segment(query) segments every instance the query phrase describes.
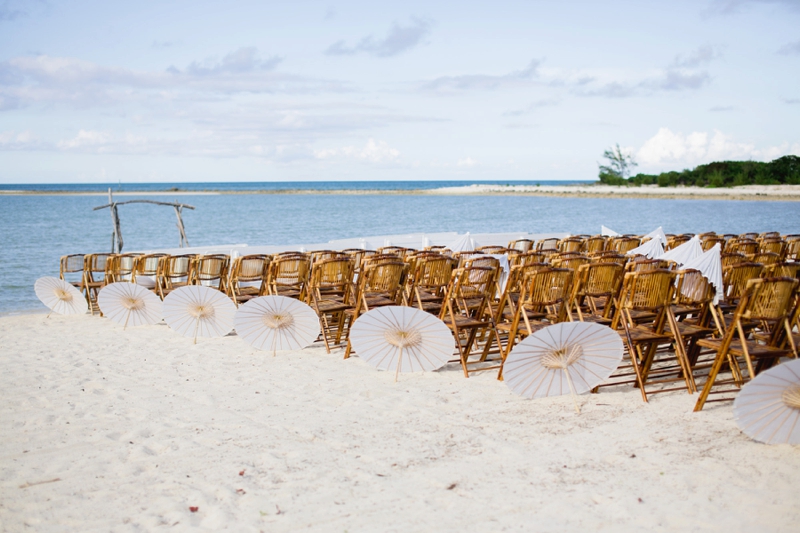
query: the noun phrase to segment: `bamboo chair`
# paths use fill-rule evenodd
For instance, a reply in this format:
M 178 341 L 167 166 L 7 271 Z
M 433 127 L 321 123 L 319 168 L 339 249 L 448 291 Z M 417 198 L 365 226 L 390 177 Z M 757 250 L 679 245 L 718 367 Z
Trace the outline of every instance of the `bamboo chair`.
M 227 289 L 229 295 L 237 306 L 251 299 L 264 295 L 268 292 L 267 285 L 270 264 L 271 260 L 269 256 L 258 254 L 254 255 L 247 255 L 235 258 L 231 266 Z
M 289 297 L 305 301 L 307 294 L 307 286 L 310 270 L 311 262 L 310 257 L 303 255 L 292 255 L 288 256 L 278 256 L 270 263 L 268 279 L 267 285 L 269 294 Z
M 703 251 L 707 251 L 711 249 L 714 245 L 719 244 L 722 251 L 725 251 L 726 242 L 724 238 L 719 236 L 714 235 L 701 238 L 701 244 Z
M 337 258 L 341 258 L 348 255 L 346 253 L 338 251 L 330 250 L 318 250 L 310 253 L 311 263 L 312 265 L 319 261 L 323 261 L 329 259 Z
M 507 248 L 511 248 L 519 250 L 524 253 L 531 251 L 534 247 L 534 241 L 529 239 L 517 239 L 509 242 Z
M 140 254 L 116 254 L 107 261 L 107 273 L 106 275 L 109 279 L 109 283 L 114 282 L 132 281 L 133 273 L 136 260 Z
M 768 265 L 766 265 L 762 272 L 762 277 L 785 277 L 796 278 L 800 277 L 800 262 L 792 262 L 784 261 Z
M 781 238 L 781 236 L 780 232 L 774 231 L 770 231 L 768 232 L 764 232 L 759 235 L 759 238 L 763 238 L 761 239 L 768 238 L 766 239 L 773 238 Z
M 71 254 L 60 257 L 59 278 L 76 287 L 79 291 L 84 292 L 84 285 L 85 279 L 84 274 L 85 254 Z
M 185 254 L 181 255 L 170 256 L 165 259 L 161 270 L 159 282 L 157 284 L 160 296 L 162 300 L 172 291 L 178 288 L 191 284 L 193 276 L 193 267 L 197 256 Z
M 216 289 L 227 294 L 228 292 L 226 283 L 230 260 L 228 256 L 210 255 L 198 257 L 192 271 L 192 284 L 205 286 Z
M 487 344 L 491 344 L 493 335 L 499 346 L 500 342 L 493 319 L 492 298 L 496 281 L 496 271 L 487 267 L 465 267 L 457 269 L 453 274 L 439 317 L 451 330 L 453 334 L 464 376 L 468 378 L 471 372 L 502 368 L 499 364 L 488 367 L 482 365 L 487 362 L 488 350 L 478 350 L 478 339 L 487 339 Z M 469 361 L 473 356 L 479 356 L 478 360 Z M 476 367 L 479 363 L 483 366 Z
M 800 239 L 795 239 L 793 240 L 787 240 L 787 245 L 784 257 L 785 260 L 800 261 Z
M 746 232 L 748 233 L 743 233 L 738 236 L 741 239 L 754 240 L 758 238 L 760 234 L 756 232 Z
M 671 250 L 678 246 L 687 242 L 692 238 L 686 235 L 674 235 L 676 236 L 669 237 L 667 242 L 666 251 Z
M 749 280 L 760 278 L 764 266 L 758 263 L 745 262 L 723 268 L 723 282 L 724 290 L 720 304 L 720 308 L 724 310 L 736 308 L 739 298 L 743 295 Z
M 570 309 L 575 309 L 579 321 L 584 322 L 595 322 L 607 325 L 611 324 L 614 299 L 618 297 L 624 274 L 624 266 L 614 262 L 607 263 L 592 263 L 583 265 L 577 268 L 573 290 L 569 301 Z
M 502 254 L 507 253 L 508 249 L 507 247 L 498 245 L 488 245 L 486 246 L 481 246 L 476 248 L 477 251 L 481 251 L 485 254 Z
M 558 243 L 558 250 L 561 252 L 579 252 L 583 251 L 585 244 L 585 240 L 580 237 L 571 236 L 560 240 Z
M 592 263 L 600 263 L 613 262 L 618 263 L 624 266 L 628 261 L 628 257 L 613 250 L 609 251 L 598 252 L 594 253 L 589 256 Z
M 722 401 L 734 399 L 728 396 L 709 399 L 709 394 L 728 394 L 737 392 L 745 382 L 754 378 L 759 372 L 772 366 L 780 357 L 789 356 L 797 357 L 797 349 L 792 340 L 789 318 L 793 301 L 798 285 L 798 280 L 789 278 L 750 279 L 743 295 L 740 299 L 734 315 L 733 323 L 722 339 L 702 339 L 698 344 L 704 347 L 716 350 L 715 359 L 694 409 L 699 412 L 707 402 Z M 742 326 L 743 321 L 754 321 L 772 324 L 772 333 L 766 345 L 749 339 Z M 732 379 L 716 382 L 724 363 L 728 363 Z M 779 339 L 788 333 L 788 346 L 781 347 Z M 721 388 L 732 384 L 733 388 Z M 743 369 L 740 360 L 744 362 Z
M 344 312 L 346 316 L 344 323 L 346 327 L 345 338 L 347 344 L 344 359 L 349 358 L 352 350 L 349 335 L 352 324 L 363 314 L 374 308 L 385 306 L 398 305 L 402 297 L 404 280 L 408 266 L 397 258 L 395 262 L 389 263 L 379 263 L 367 265 L 359 280 L 358 287 L 353 291 L 354 297 L 348 308 Z M 341 337 L 341 331 L 337 336 L 337 345 Z
M 588 254 L 604 251 L 606 246 L 606 238 L 600 235 L 596 235 L 588 238 L 585 243 L 585 252 Z
M 581 254 L 568 257 L 558 257 L 551 260 L 552 266 L 558 268 L 568 268 L 576 271 L 581 266 L 589 264 L 591 260 L 586 256 Z
M 558 252 L 558 244 L 560 239 L 556 238 L 548 238 L 541 240 L 536 243 L 536 251 L 543 252 L 550 254 Z
M 752 254 L 748 256 L 748 261 L 762 264 L 763 265 L 771 265 L 780 262 L 781 259 L 779 254 L 772 252 L 757 252 L 759 253 Z
M 511 266 L 505 289 L 502 293 L 498 302 L 495 314 L 495 323 L 498 324 L 505 322 L 510 323 L 513 321 L 516 311 L 516 305 L 523 289 L 529 282 L 535 273 L 544 269 L 551 268 L 551 265 L 543 262 L 529 263 L 513 266 Z M 532 314 L 529 318 L 535 318 Z
M 83 290 L 93 316 L 96 307 L 101 317 L 103 315 L 102 311 L 97 304 L 97 297 L 99 292 L 108 282 L 107 270 L 109 261 L 115 254 L 101 253 L 84 255 L 84 271 Z
M 671 307 L 672 313 L 676 317 L 678 330 L 683 340 L 687 343 L 686 352 L 689 364 L 693 371 L 698 370 L 698 359 L 701 352 L 698 340 L 714 335 L 721 336 L 725 333 L 723 323 L 713 304 L 715 289 L 700 271 L 692 269 L 677 271 L 675 295 Z
M 355 248 L 346 249 L 341 251 L 347 254 L 351 259 L 353 263 L 354 271 L 354 276 L 357 276 L 361 272 L 365 258 L 368 256 L 374 255 L 377 253 L 375 251 Z
M 670 261 L 658 259 L 648 259 L 641 256 L 637 256 L 630 261 L 625 266 L 625 272 L 638 272 L 661 269 L 670 270 L 672 265 Z
M 618 385 L 624 383 L 636 383 L 644 401 L 648 402 L 648 394 L 684 390 L 691 394 L 697 390 L 686 352 L 686 348 L 670 306 L 674 293 L 676 272 L 661 269 L 626 273 L 611 327 L 619 332 L 625 345 L 630 365 L 622 365 L 603 386 Z M 636 315 L 654 317 L 645 322 Z M 663 388 L 663 387 L 682 382 L 682 386 Z M 659 386 L 659 389 L 648 391 L 647 386 Z
M 571 269 L 553 268 L 543 268 L 535 272 L 525 282 L 517 304 L 513 320 L 509 323 L 505 322 L 496 324 L 498 344 L 502 360 L 498 374 L 498 379 L 502 379 L 502 365 L 516 343 L 531 334 L 547 326 L 568 320 L 572 320 L 569 308 L 569 300 L 571 295 L 574 273 Z M 506 344 L 502 344 L 500 333 L 506 333 Z
M 376 254 L 364 258 L 363 268 L 365 268 L 379 264 L 390 263 L 394 263 L 399 261 L 403 261 L 403 259 L 396 255 L 392 254 L 380 254 L 376 253 Z
M 609 244 L 608 249 L 615 251 L 621 254 L 626 254 L 627 252 L 636 248 L 641 245 L 641 239 L 637 237 L 630 237 L 625 236 L 613 238 Z
M 544 263 L 547 259 L 547 255 L 543 253 L 534 251 L 529 251 L 509 256 L 509 267 L 512 268 L 515 266 L 537 263 Z
M 323 339 L 327 353 L 330 353 L 331 340 L 332 336 L 338 346 L 340 340 L 345 318 L 344 311 L 351 307 L 350 301 L 355 269 L 353 259 L 334 258 L 315 263 L 312 269 L 308 287 L 309 303 L 318 315 Z
M 158 253 L 152 254 L 141 255 L 135 258 L 130 281 L 146 288 L 154 292 L 158 293 L 158 281 L 162 265 L 162 260 L 169 255 Z
M 787 243 L 780 238 L 764 238 L 759 243 L 759 253 L 766 253 L 771 252 L 777 254 L 782 261 L 785 256 L 787 249 Z
M 449 258 L 442 256 L 423 256 L 418 259 L 415 265 L 413 273 L 409 278 L 410 282 L 406 291 L 406 300 L 410 305 L 415 306 L 424 311 L 437 315 L 441 312 L 441 308 L 452 276 L 453 265 Z
M 414 249 L 397 246 L 385 246 L 377 249 L 377 254 L 389 254 L 394 255 L 402 259 L 406 257 L 407 255 L 416 251 Z
M 725 253 L 721 254 L 721 261 L 723 268 L 741 263 L 749 262 L 747 258 L 744 254 L 737 252 L 732 253 Z
M 758 242 L 752 239 L 744 238 L 735 238 L 737 239 L 732 239 L 726 243 L 726 252 L 730 253 L 737 252 L 741 253 L 745 255 L 757 254 L 759 245 Z

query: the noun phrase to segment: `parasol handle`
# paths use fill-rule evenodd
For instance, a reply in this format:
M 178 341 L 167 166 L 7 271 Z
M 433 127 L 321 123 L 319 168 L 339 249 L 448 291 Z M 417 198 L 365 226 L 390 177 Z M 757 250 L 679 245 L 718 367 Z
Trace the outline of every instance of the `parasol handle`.
M 399 353 L 397 366 L 395 376 L 394 382 L 396 383 L 397 382 L 400 369 L 401 366 L 403 349 L 401 344 L 399 348 Z

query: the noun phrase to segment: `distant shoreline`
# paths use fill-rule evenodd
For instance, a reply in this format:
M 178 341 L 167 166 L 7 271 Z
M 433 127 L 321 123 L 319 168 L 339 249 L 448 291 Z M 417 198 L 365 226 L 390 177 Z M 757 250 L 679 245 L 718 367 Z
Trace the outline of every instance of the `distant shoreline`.
M 115 196 L 155 196 L 178 195 L 188 196 L 211 195 L 408 195 L 433 196 L 524 196 L 541 197 L 653 199 L 789 201 L 800 201 L 800 185 L 752 185 L 728 188 L 672 187 L 661 187 L 653 186 L 633 187 L 598 185 L 477 185 L 446 187 L 431 189 L 318 189 L 198 190 L 166 189 L 162 191 L 112 191 Z M 57 190 L 50 191 L 37 190 L 0 190 L 0 196 L 107 196 L 107 192 Z

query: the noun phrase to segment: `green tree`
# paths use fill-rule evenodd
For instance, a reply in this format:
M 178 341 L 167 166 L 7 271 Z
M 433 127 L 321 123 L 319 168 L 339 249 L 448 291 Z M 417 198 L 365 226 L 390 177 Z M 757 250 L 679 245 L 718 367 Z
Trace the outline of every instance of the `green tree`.
M 632 154 L 627 154 L 622 151 L 618 143 L 614 147 L 605 150 L 603 157 L 609 161 L 606 165 L 599 165 L 599 178 L 602 184 L 619 185 L 627 183 L 626 179 L 630 174 L 632 169 L 638 165 Z

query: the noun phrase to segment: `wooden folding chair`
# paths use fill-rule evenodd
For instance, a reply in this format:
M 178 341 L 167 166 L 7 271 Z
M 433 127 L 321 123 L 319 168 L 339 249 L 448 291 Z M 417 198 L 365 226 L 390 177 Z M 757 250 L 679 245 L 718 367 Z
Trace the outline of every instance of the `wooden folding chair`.
M 130 281 L 146 288 L 154 292 L 158 293 L 158 288 L 157 283 L 159 275 L 161 271 L 162 259 L 166 258 L 167 254 L 156 253 L 158 254 L 151 254 L 141 255 L 135 258 Z
M 406 300 L 409 305 L 415 306 L 424 311 L 439 315 L 452 275 L 452 261 L 445 256 L 429 255 L 417 259 L 413 272 L 409 277 L 408 287 L 406 291 Z
M 797 348 L 793 341 L 790 320 L 791 307 L 798 288 L 798 280 L 789 278 L 750 279 L 738 303 L 731 325 L 722 339 L 704 339 L 697 342 L 701 346 L 716 350 L 715 359 L 694 409 L 699 412 L 707 402 L 731 400 L 730 396 L 709 398 L 710 394 L 728 394 L 737 392 L 745 382 L 753 378 L 761 371 L 770 367 L 780 358 L 786 356 L 797 357 Z M 743 321 L 753 321 L 771 325 L 770 339 L 764 344 L 749 339 L 743 327 Z M 718 375 L 726 362 L 731 373 L 731 379 L 717 382 Z M 779 342 L 782 337 L 788 339 L 783 347 Z M 744 362 L 744 373 L 740 360 Z
M 492 335 L 500 346 L 500 342 L 494 322 L 492 303 L 492 294 L 494 293 L 497 273 L 492 267 L 462 267 L 454 271 L 439 317 L 451 330 L 455 339 L 460 363 L 465 377 L 473 372 L 500 368 L 499 364 L 494 366 L 473 368 L 476 364 L 486 362 L 487 350 L 478 350 L 478 338 L 487 338 L 487 343 L 492 343 Z M 478 361 L 469 361 L 472 356 L 480 356 Z
M 301 300 L 306 300 L 306 294 L 308 279 L 310 271 L 310 258 L 306 255 L 288 255 L 284 256 L 279 256 L 273 259 L 270 264 L 267 286 L 269 294 L 284 296 Z
M 206 286 L 227 293 L 227 276 L 229 265 L 229 256 L 214 256 L 208 255 L 198 257 L 192 270 L 192 284 Z
M 605 251 L 606 242 L 606 237 L 599 235 L 589 237 L 586 241 L 585 246 L 585 252 L 588 254 Z
M 99 292 L 109 281 L 107 273 L 108 262 L 115 254 L 101 253 L 89 254 L 84 257 L 84 277 L 83 288 L 91 312 L 94 316 L 95 308 L 99 311 L 101 317 L 104 315 L 97 304 L 97 297 Z
M 335 258 L 317 262 L 312 268 L 308 286 L 308 302 L 318 315 L 323 339 L 327 353 L 330 353 L 331 340 L 333 336 L 337 345 L 340 341 L 345 316 L 344 311 L 351 308 L 351 292 L 354 279 L 354 261 L 349 257 L 345 258 Z
M 160 296 L 162 300 L 172 291 L 180 287 L 186 286 L 192 283 L 194 264 L 197 256 L 190 254 L 168 256 L 164 259 L 157 285 Z
M 593 322 L 610 325 L 612 320 L 613 302 L 618 297 L 624 274 L 624 267 L 618 262 L 584 264 L 577 269 L 572 293 L 569 302 L 570 310 L 574 309 L 579 320 L 583 322 Z
M 648 402 L 648 394 L 681 390 L 693 393 L 696 389 L 692 373 L 685 350 L 685 345 L 670 307 L 674 290 L 675 273 L 664 269 L 625 273 L 611 328 L 618 331 L 625 345 L 630 365 L 622 365 L 603 386 L 616 385 L 633 382 L 639 387 L 643 400 Z M 681 382 L 683 386 L 648 391 L 647 387 L 651 385 L 662 386 Z
M 270 264 L 271 260 L 269 256 L 261 254 L 253 254 L 235 258 L 230 268 L 230 273 L 227 286 L 228 294 L 237 306 L 251 299 L 264 295 L 268 292 L 267 285 Z
M 506 248 L 511 248 L 519 250 L 524 253 L 532 250 L 534 246 L 534 241 L 529 239 L 518 239 L 509 242 Z
M 402 290 L 408 266 L 396 257 L 394 262 L 368 263 L 358 281 L 358 287 L 351 291 L 354 296 L 349 302 L 350 306 L 344 311 L 345 315 L 344 325 L 346 329 L 344 333 L 347 345 L 343 359 L 349 358 L 352 351 L 349 335 L 352 324 L 363 314 L 374 308 L 399 304 L 402 298 Z M 337 345 L 341 339 L 341 330 L 337 335 Z

